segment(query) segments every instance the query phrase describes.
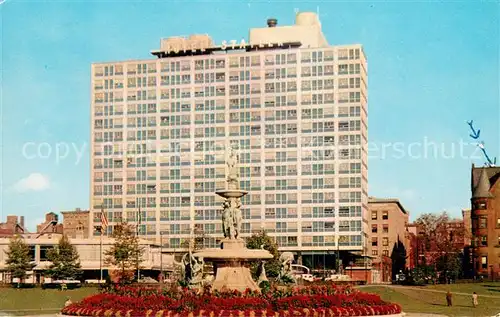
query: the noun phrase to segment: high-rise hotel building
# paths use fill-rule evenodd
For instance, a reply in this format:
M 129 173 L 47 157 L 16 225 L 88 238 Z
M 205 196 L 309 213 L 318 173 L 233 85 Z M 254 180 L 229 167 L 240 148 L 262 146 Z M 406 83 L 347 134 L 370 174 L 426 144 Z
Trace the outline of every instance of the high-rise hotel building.
M 250 193 L 242 199 L 244 220 L 243 229 L 247 235 L 264 229 L 275 238 L 281 249 L 297 252 L 302 255 L 351 251 L 360 254 L 366 247 L 367 219 L 367 64 L 361 45 L 329 46 L 322 32 L 320 23 L 315 13 L 297 13 L 295 26 L 278 26 L 276 19 L 269 19 L 267 27 L 250 29 L 249 40 L 226 41 L 217 46 L 208 35 L 161 39 L 161 49 L 151 52 L 155 57 L 150 59 L 92 64 L 91 102 L 92 137 L 91 170 L 91 228 L 99 222 L 101 209 L 107 213 L 111 232 L 114 224 L 123 220 L 138 225 L 142 238 L 163 242 L 166 249 L 179 250 L 194 236 L 202 239 L 205 247 L 217 247 L 221 236 L 221 201 L 214 191 L 225 187 L 227 150 L 230 145 L 239 153 L 240 185 Z

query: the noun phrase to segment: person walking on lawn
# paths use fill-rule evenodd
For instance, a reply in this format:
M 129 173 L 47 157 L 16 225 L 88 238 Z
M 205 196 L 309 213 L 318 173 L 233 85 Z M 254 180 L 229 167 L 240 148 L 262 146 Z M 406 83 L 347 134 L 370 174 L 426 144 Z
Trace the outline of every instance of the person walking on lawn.
M 448 289 L 448 293 L 447 291 L 446 296 L 447 306 L 452 306 L 452 294 Z
M 478 306 L 478 296 L 476 292 L 473 292 L 472 296 L 472 300 L 473 306 L 474 308 Z

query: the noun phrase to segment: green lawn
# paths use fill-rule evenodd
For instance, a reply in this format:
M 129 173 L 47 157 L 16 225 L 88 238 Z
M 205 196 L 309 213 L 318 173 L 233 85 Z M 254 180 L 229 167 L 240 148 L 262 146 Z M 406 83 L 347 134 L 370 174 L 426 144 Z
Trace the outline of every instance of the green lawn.
M 445 285 L 447 284 L 431 285 L 423 287 L 429 289 L 433 289 L 437 290 L 446 291 L 468 293 L 477 292 L 477 294 L 482 295 L 500 296 L 500 282 L 484 282 L 486 283 L 453 284 Z
M 31 289 L 0 288 L 0 316 L 2 312 L 14 315 L 31 315 L 57 313 L 64 305 L 68 297 L 74 302 L 78 301 L 87 296 L 98 292 L 97 288 L 86 287 L 78 289 L 61 291 L 50 289 L 44 290 L 39 288 Z
M 415 313 L 428 313 L 445 315 L 450 316 L 493 316 L 500 313 L 500 283 L 486 283 L 482 284 L 465 284 L 443 285 L 435 285 L 412 289 L 394 287 L 374 286 L 362 287 L 360 291 L 379 294 L 384 300 L 396 303 L 402 306 L 404 312 Z M 447 307 L 446 302 L 445 293 L 448 289 L 452 292 L 472 294 L 475 290 L 479 295 L 479 307 L 475 308 L 472 305 L 471 295 L 465 295 L 453 294 L 453 307 Z M 484 295 L 499 296 L 496 298 L 491 298 L 480 296 Z M 427 291 L 425 290 L 435 290 L 442 291 L 442 293 Z

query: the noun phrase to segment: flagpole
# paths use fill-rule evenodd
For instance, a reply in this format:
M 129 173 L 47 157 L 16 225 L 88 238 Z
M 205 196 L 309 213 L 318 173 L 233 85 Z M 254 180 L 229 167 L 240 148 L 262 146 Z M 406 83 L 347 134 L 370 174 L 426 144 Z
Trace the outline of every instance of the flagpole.
M 104 225 L 103 221 L 104 217 L 104 210 L 105 209 L 101 208 L 101 224 L 99 232 L 100 232 L 100 248 L 99 257 L 100 277 L 99 284 L 101 284 L 103 278 L 102 261 L 102 238 Z
M 140 240 L 139 235 L 139 228 L 141 220 L 141 201 L 139 200 L 140 201 L 139 205 L 138 214 L 138 220 L 136 230 L 137 239 L 138 247 L 139 247 Z M 137 282 L 139 282 L 140 276 L 139 258 L 139 254 L 137 254 Z
M 101 284 L 103 279 L 102 259 L 102 255 L 103 239 L 102 241 L 103 229 L 101 225 L 100 236 L 100 279 L 99 284 Z

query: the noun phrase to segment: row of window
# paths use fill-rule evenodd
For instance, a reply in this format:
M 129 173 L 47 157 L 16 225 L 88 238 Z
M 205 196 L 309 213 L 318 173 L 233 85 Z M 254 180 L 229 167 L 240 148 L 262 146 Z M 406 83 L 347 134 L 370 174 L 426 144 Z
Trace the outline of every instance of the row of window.
M 335 178 L 328 177 L 324 178 L 306 178 L 301 180 L 299 186 L 297 179 L 287 179 L 265 180 L 265 186 L 261 187 L 261 183 L 260 179 L 249 181 L 240 181 L 240 187 L 245 190 L 261 190 L 263 187 L 266 191 L 273 190 L 286 190 L 309 189 L 322 189 L 335 188 Z M 108 185 L 94 185 L 94 195 L 107 195 L 138 194 L 151 194 L 157 192 L 156 185 L 140 184 L 127 184 L 126 191 L 124 186 L 120 184 Z M 175 183 L 162 183 L 160 187 L 160 193 L 189 193 L 191 190 L 191 182 Z M 213 181 L 203 182 L 198 181 L 194 183 L 194 192 L 213 192 L 217 189 L 224 188 L 225 184 L 222 180 L 217 182 Z M 340 177 L 338 180 L 339 188 L 361 188 L 361 177 Z M 172 174 L 165 172 L 161 178 L 169 178 Z M 104 179 L 114 179 L 106 171 Z M 139 172 L 137 178 L 143 178 Z M 115 175 L 115 179 L 120 178 Z
M 374 233 L 378 233 L 378 227 L 380 227 L 376 224 L 372 224 L 371 228 L 371 232 Z M 389 225 L 387 224 L 383 224 L 382 227 L 382 233 L 388 233 L 389 231 Z
M 480 217 L 478 218 L 472 218 L 472 229 L 487 229 L 488 227 L 488 222 L 486 217 Z M 500 218 L 497 218 L 496 221 L 497 222 L 493 225 L 497 228 L 500 228 Z
M 389 251 L 388 249 L 384 249 L 383 251 L 382 249 L 382 256 L 388 257 L 389 255 Z M 372 256 L 378 256 L 379 254 L 378 250 L 374 249 L 373 251 L 372 249 Z
M 477 246 L 483 247 L 487 247 L 488 245 L 488 236 L 484 235 L 485 236 L 479 236 L 475 237 L 475 242 L 473 243 Z M 493 241 L 493 243 L 492 244 L 496 246 L 500 246 L 500 234 L 497 238 L 497 241 Z M 491 241 L 490 242 L 491 244 Z
M 126 171 L 117 170 L 107 171 L 95 171 L 93 179 L 96 182 L 103 182 L 122 181 L 125 175 L 128 181 L 139 181 L 156 180 L 157 177 L 162 180 L 191 179 L 191 170 L 178 168 L 168 169 L 161 169 L 159 176 L 155 169 L 138 170 L 134 168 Z M 260 166 L 244 167 L 239 167 L 240 177 L 245 178 L 261 177 L 266 176 L 276 176 L 297 175 L 297 165 L 279 165 L 275 166 L 265 166 L 264 175 L 262 175 Z M 335 169 L 335 165 L 330 163 L 315 163 L 311 164 L 303 164 L 301 175 L 325 175 L 334 174 Z M 207 179 L 224 178 L 225 172 L 225 167 L 208 167 L 204 168 L 194 168 L 194 179 Z M 344 173 L 361 173 L 361 163 L 347 163 L 338 167 Z M 356 179 L 359 180 L 359 177 L 339 177 L 339 183 L 342 185 L 344 181 Z M 242 180 L 241 185 L 246 187 L 246 182 L 251 182 L 251 180 Z M 372 213 L 372 220 L 375 220 Z M 325 178 L 328 180 L 334 178 Z M 388 217 L 383 218 L 385 221 Z
M 265 212 L 265 217 L 270 219 L 279 218 L 297 218 L 300 212 L 302 218 L 333 218 L 337 214 L 339 218 L 360 218 L 362 214 L 361 206 L 340 206 L 336 214 L 334 206 L 316 206 L 314 207 L 302 206 L 301 209 L 296 207 L 266 207 Z M 149 198 L 137 198 L 135 199 L 127 199 L 127 206 L 132 206 L 128 208 L 143 208 L 139 214 L 137 210 L 131 211 L 110 211 L 106 213 L 109 221 L 120 222 L 124 216 L 127 221 L 139 221 L 139 215 L 141 221 L 156 221 L 156 210 L 148 209 L 147 203 Z M 160 221 L 179 220 L 190 220 L 190 209 L 181 209 L 179 210 L 160 210 Z M 215 209 L 199 209 L 195 210 L 195 220 L 218 220 L 221 216 L 221 208 Z M 261 219 L 261 210 L 259 206 L 255 208 L 244 208 L 241 210 L 244 219 Z M 348 225 L 355 229 L 347 231 L 358 230 L 362 224 L 354 223 Z M 100 222 L 100 214 L 96 213 L 94 222 Z M 100 201 L 96 201 L 95 204 L 100 204 L 105 202 L 109 202 L 109 199 Z M 348 223 L 342 223 L 344 228 Z M 169 200 L 163 200 L 165 204 Z
M 148 207 L 156 207 L 158 202 L 161 207 L 179 207 L 183 206 L 187 207 L 191 206 L 191 196 L 179 197 L 175 197 L 163 196 L 159 200 L 154 197 L 146 197 L 136 198 L 128 197 L 124 199 L 120 198 L 102 198 L 102 207 L 107 208 L 134 208 L 139 206 Z M 335 203 L 335 192 L 309 192 L 302 193 L 300 201 L 302 204 L 321 203 Z M 275 194 L 265 194 L 265 203 L 274 205 L 285 204 L 295 204 L 299 202 L 297 193 L 279 193 Z M 194 196 L 194 206 L 212 206 L 221 205 L 221 200 L 212 195 L 210 196 Z M 338 199 L 340 203 L 350 203 L 361 202 L 361 192 L 356 191 L 354 192 L 338 192 Z M 250 194 L 241 199 L 244 205 L 260 205 L 262 202 L 260 194 Z M 93 196 L 98 196 L 100 192 L 95 192 Z M 148 192 L 146 188 L 143 193 Z M 125 200 L 126 205 L 123 204 Z
M 154 103 L 127 104 L 127 115 L 137 114 L 141 115 L 157 113 L 158 108 L 161 113 L 190 112 L 192 107 L 190 102 L 173 102 L 169 103 L 162 103 L 158 105 Z M 229 102 L 230 109 L 240 109 L 261 108 L 261 103 L 260 98 L 231 98 Z M 225 109 L 225 101 L 221 99 L 213 100 L 206 100 L 202 102 L 196 101 L 194 105 L 195 112 L 209 111 L 211 112 Z M 297 105 L 296 95 L 284 95 L 282 96 L 273 96 L 265 98 L 265 107 L 284 106 Z M 96 117 L 103 116 L 111 116 L 115 115 L 120 116 L 124 114 L 124 106 L 120 104 L 111 105 L 96 105 L 94 113 Z M 293 108 L 288 110 L 281 110 L 275 111 L 269 110 L 265 112 L 266 120 L 287 120 L 284 118 L 297 119 L 297 110 Z M 337 117 L 347 116 L 350 108 L 346 106 L 338 106 Z M 330 116 L 335 116 L 335 107 L 323 107 L 322 109 Z M 320 99 L 327 100 L 334 96 L 326 94 Z M 349 92 L 349 98 L 358 98 L 355 94 L 351 96 Z M 259 111 L 252 113 L 260 115 Z M 124 118 L 114 118 L 118 120 Z M 282 114 L 287 113 L 286 117 Z M 287 112 L 290 112 L 289 116 Z
M 144 77 L 128 77 L 126 81 L 122 79 L 114 79 L 96 80 L 94 84 L 94 89 L 98 91 L 100 90 L 123 89 L 126 83 L 127 88 L 141 88 L 161 86 L 189 85 L 198 84 L 210 84 L 225 83 L 228 77 L 230 82 L 243 81 L 260 80 L 262 71 L 258 69 L 259 70 L 243 71 L 200 73 L 195 73 L 193 78 L 191 74 L 175 75 L 163 75 L 159 77 L 154 76 Z M 297 68 L 293 67 L 287 68 L 278 68 L 266 69 L 264 72 L 265 81 L 292 78 L 297 78 Z M 300 72 L 302 78 L 308 77 L 329 76 L 334 76 L 334 65 L 304 66 Z M 360 74 L 360 64 L 343 64 L 338 66 L 336 74 L 343 75 L 356 75 Z M 339 78 L 339 88 L 360 88 L 361 78 Z M 326 88 L 333 88 L 334 79 L 325 79 L 324 83 Z M 290 81 L 288 91 L 294 91 L 293 86 L 296 88 L 296 81 Z M 204 91 L 206 87 L 196 87 L 195 91 Z M 266 92 L 268 85 L 276 85 L 273 83 L 266 83 Z M 316 81 L 323 83 L 322 78 Z M 230 86 L 231 91 L 236 86 Z M 287 84 L 278 82 L 276 84 Z
M 264 160 L 266 163 L 271 162 L 293 162 L 297 161 L 297 152 L 293 151 L 281 151 L 276 152 L 268 152 L 264 153 Z M 181 155 L 165 156 L 160 158 L 160 166 L 187 166 L 191 165 L 190 156 L 188 152 Z M 95 158 L 93 165 L 94 169 L 107 169 L 109 168 L 116 169 L 124 167 L 124 159 L 120 158 Z M 130 168 L 151 167 L 157 166 L 156 160 L 155 162 L 150 155 L 143 157 L 128 157 L 126 160 L 126 166 Z M 332 150 L 313 150 L 311 151 L 305 151 L 302 155 L 302 161 L 328 160 L 334 157 Z M 225 164 L 223 155 L 206 154 L 194 157 L 194 165 Z M 361 163 L 339 163 L 338 170 L 339 174 L 352 173 L 361 173 Z M 240 163 L 261 163 L 261 153 L 255 152 L 250 153 L 241 153 L 239 159 Z M 257 175 L 261 175 L 260 166 L 254 166 L 251 172 L 247 169 L 242 170 L 244 174 Z M 274 167 L 270 166 L 265 169 L 266 177 L 275 174 Z M 134 177 L 133 171 L 129 171 L 127 177 Z M 195 171 L 195 174 L 202 176 L 203 172 Z M 95 174 L 96 177 L 102 178 L 103 174 Z M 115 174 L 114 177 L 123 178 L 122 174 L 119 175 Z M 335 169 L 334 165 L 326 167 Z M 221 168 L 218 173 L 222 172 Z
M 124 216 L 126 220 L 133 221 L 138 221 L 140 216 L 141 221 L 156 221 L 156 210 L 143 210 L 139 213 L 138 211 L 114 211 L 106 212 L 107 217 L 110 222 L 121 222 Z M 307 207 L 303 206 L 301 209 L 302 218 L 330 218 L 335 217 L 335 207 Z M 190 220 L 190 210 L 160 210 L 160 221 L 181 220 Z M 289 218 L 297 218 L 297 207 L 280 208 L 270 207 L 265 209 L 265 216 L 274 215 L 274 218 L 288 218 L 288 215 L 293 215 Z M 195 220 L 219 220 L 221 216 L 222 210 L 220 209 L 199 209 L 195 210 Z M 338 217 L 345 218 L 361 217 L 361 206 L 340 206 L 338 210 Z M 261 219 L 261 208 L 244 208 L 241 210 L 244 219 Z M 147 208 L 145 199 L 137 199 L 137 201 L 131 200 L 126 204 Z M 100 222 L 100 213 L 94 213 L 94 222 Z M 354 224 L 350 227 L 359 228 L 359 224 Z M 265 223 L 271 227 L 275 222 L 270 223 Z M 260 226 L 260 222 L 255 223 Z
M 324 121 L 314 122 L 309 122 L 305 121 L 300 123 L 302 133 L 324 132 L 345 131 L 359 131 L 361 127 L 361 120 Z M 182 135 L 171 135 L 171 131 L 177 126 L 185 126 L 191 124 L 191 120 L 190 115 L 171 115 L 160 117 L 160 125 L 172 127 L 159 130 L 162 136 L 173 138 L 186 138 L 190 137 L 190 127 L 183 128 Z M 260 112 L 236 112 L 230 114 L 229 119 L 230 123 L 241 123 L 260 122 L 262 119 Z M 127 128 L 139 128 L 156 127 L 157 123 L 156 117 L 128 117 L 127 122 Z M 195 114 L 195 124 L 200 125 L 204 125 L 220 123 L 225 123 L 225 114 L 221 113 L 211 114 Z M 282 134 L 297 133 L 297 123 L 288 123 L 288 127 L 283 124 L 273 125 L 269 124 L 265 126 L 265 134 Z M 294 111 L 266 111 L 264 122 L 283 120 L 297 120 L 297 113 Z M 123 128 L 123 118 L 112 118 L 110 119 L 94 119 L 94 129 L 104 129 Z M 239 125 L 229 126 L 229 134 L 253 135 L 260 134 L 261 128 L 260 124 L 244 126 Z M 309 119 L 318 119 L 334 117 L 320 108 L 313 108 L 311 109 L 303 109 L 300 113 L 300 118 L 304 120 Z M 224 136 L 226 132 L 223 125 L 215 127 L 195 127 L 195 131 L 196 135 L 205 135 L 199 132 L 212 128 L 213 132 L 207 134 L 214 136 Z M 359 117 L 360 113 L 360 107 L 351 107 L 349 116 Z M 140 131 L 128 129 L 128 139 L 135 139 L 135 133 Z M 95 134 L 96 141 L 102 141 L 102 134 L 98 130 Z M 152 129 L 147 132 L 156 135 L 156 129 Z
M 128 75 L 141 74 L 153 74 L 158 71 L 163 72 L 172 72 L 187 71 L 191 70 L 191 62 L 193 61 L 195 70 L 221 69 L 226 67 L 226 58 L 218 58 L 211 56 L 200 59 L 193 60 L 191 59 L 168 61 L 169 60 L 161 61 L 158 66 L 157 62 L 138 63 L 126 65 L 126 72 Z M 302 51 L 300 60 L 304 63 L 313 62 L 313 63 L 334 61 L 334 50 L 309 51 Z M 264 56 L 264 65 L 272 65 L 295 64 L 297 61 L 297 53 L 283 53 L 277 52 L 275 53 L 269 53 Z M 261 66 L 261 54 L 250 56 L 229 56 L 228 61 L 230 68 L 239 67 Z M 125 70 L 123 63 L 114 65 L 96 66 L 94 72 L 96 76 L 104 76 L 123 75 Z M 339 48 L 337 52 L 339 61 L 348 60 L 360 60 L 360 48 L 348 49 L 341 49 Z
M 333 91 L 326 92 L 318 86 L 310 86 L 310 88 L 303 89 L 302 98 L 299 103 L 302 105 L 331 104 L 335 104 L 335 96 Z M 258 100 L 258 97 L 248 99 L 255 102 L 250 103 L 245 107 L 252 108 L 270 107 L 281 106 L 296 106 L 298 102 L 296 94 L 288 94 L 284 95 L 274 95 L 268 96 L 263 104 Z M 176 101 L 183 105 L 188 105 L 189 101 L 184 99 L 192 98 L 190 89 L 173 89 L 169 90 L 161 90 L 160 100 L 170 100 L 180 99 Z M 357 103 L 361 102 L 366 103 L 366 97 L 364 92 L 356 91 L 339 91 L 337 98 L 337 103 Z M 155 89 L 148 91 L 130 91 L 127 96 L 127 101 L 147 101 L 151 102 L 157 100 L 157 94 Z M 122 94 L 110 92 L 111 93 L 96 93 L 95 98 L 96 108 L 101 107 L 100 103 L 111 103 L 124 101 Z M 204 95 L 198 92 L 198 97 L 206 97 L 225 96 L 225 88 L 206 87 Z M 251 89 L 246 93 L 246 89 L 241 92 L 234 91 L 231 95 L 232 96 L 230 104 L 231 108 L 235 108 L 234 96 L 239 95 L 253 95 L 260 94 L 260 89 Z M 220 106 L 216 110 L 224 110 L 225 106 Z M 312 90 L 318 91 L 315 93 L 306 93 Z M 196 100 L 195 105 L 202 104 L 197 100 Z M 168 111 L 168 107 L 161 110 Z M 120 111 L 114 114 L 122 114 Z M 273 91 L 275 94 L 280 92 Z
M 380 219 L 384 220 L 388 220 L 389 216 L 389 212 L 386 210 L 384 210 L 380 212 L 381 213 L 381 217 Z M 371 219 L 373 220 L 377 220 L 379 219 L 379 211 L 372 211 L 371 214 Z
M 382 246 L 389 246 L 389 238 L 387 237 L 383 237 L 382 240 Z M 376 237 L 372 237 L 372 246 L 378 246 L 378 238 Z

